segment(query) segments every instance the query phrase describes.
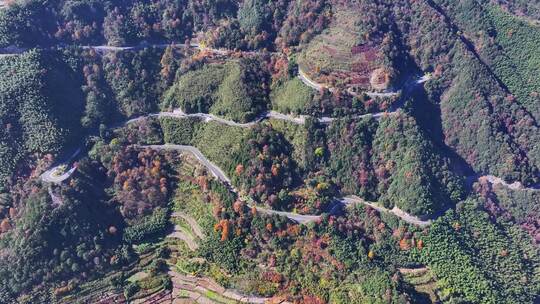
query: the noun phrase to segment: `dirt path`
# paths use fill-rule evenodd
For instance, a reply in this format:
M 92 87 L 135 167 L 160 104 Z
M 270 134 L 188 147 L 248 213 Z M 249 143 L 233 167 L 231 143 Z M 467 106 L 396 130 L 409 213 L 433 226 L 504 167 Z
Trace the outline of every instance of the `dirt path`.
M 318 83 L 314 80 L 309 77 L 301 68 L 298 68 L 298 77 L 304 84 L 313 89 L 319 91 L 324 89 L 328 89 L 331 92 L 337 91 L 335 87 L 330 87 L 326 84 Z M 383 98 L 399 96 L 399 92 L 395 91 L 383 92 L 369 92 L 363 92 L 370 97 L 375 98 Z M 358 96 L 360 95 L 349 89 L 346 91 L 352 96 Z
M 177 211 L 171 214 L 172 217 L 180 217 L 186 221 L 190 226 L 194 234 L 202 240 L 204 240 L 205 236 L 202 230 L 202 229 L 195 219 L 194 219 L 190 216 L 182 212 Z
M 183 231 L 181 226 L 175 224 L 174 231 L 170 233 L 167 237 L 172 238 L 178 239 L 183 241 L 187 244 L 188 248 L 192 251 L 196 251 L 199 247 L 199 246 L 195 241 L 192 236 L 188 234 Z
M 418 268 L 398 268 L 398 271 L 403 274 L 411 274 L 415 275 L 424 273 L 428 271 L 429 269 L 426 267 L 422 267 Z
M 221 169 L 205 157 L 196 147 L 184 145 L 166 144 L 162 145 L 141 145 L 135 146 L 141 148 L 148 148 L 156 150 L 174 150 L 184 152 L 188 152 L 194 155 L 212 174 L 215 178 L 226 184 L 230 187 L 232 187 L 231 181 Z
M 48 189 L 48 193 L 51 198 L 53 207 L 57 207 L 63 205 L 63 201 L 62 197 L 55 194 L 51 186 L 49 186 Z

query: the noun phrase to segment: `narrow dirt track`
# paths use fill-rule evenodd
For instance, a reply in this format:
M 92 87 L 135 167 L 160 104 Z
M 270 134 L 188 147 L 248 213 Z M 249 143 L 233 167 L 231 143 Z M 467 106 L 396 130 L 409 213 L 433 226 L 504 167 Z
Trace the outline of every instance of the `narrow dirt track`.
M 196 251 L 199 247 L 199 246 L 195 241 L 192 236 L 191 236 L 184 232 L 180 226 L 176 225 L 175 224 L 174 231 L 170 233 L 167 237 L 170 238 L 178 239 L 186 243 L 186 244 L 191 251 Z
M 182 212 L 176 211 L 171 214 L 171 217 L 179 217 L 185 220 L 190 226 L 194 234 L 199 238 L 203 240 L 205 239 L 205 236 L 202 230 L 202 229 L 197 222 L 197 221 L 190 216 Z

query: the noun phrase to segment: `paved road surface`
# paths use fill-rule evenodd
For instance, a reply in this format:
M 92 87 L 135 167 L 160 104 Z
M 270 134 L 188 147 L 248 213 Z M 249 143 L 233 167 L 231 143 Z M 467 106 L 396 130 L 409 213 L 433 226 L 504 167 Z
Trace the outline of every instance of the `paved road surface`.
M 184 152 L 188 152 L 194 155 L 201 163 L 204 166 L 210 171 L 215 178 L 224 183 L 234 191 L 237 193 L 239 192 L 232 186 L 230 179 L 226 175 L 221 169 L 206 158 L 197 148 L 192 146 L 168 144 L 162 145 L 139 145 L 136 147 L 143 148 L 148 148 L 156 150 L 174 150 Z M 259 207 L 255 207 L 258 211 L 264 214 L 274 214 L 287 217 L 292 220 L 301 223 L 305 223 L 312 222 L 318 220 L 321 216 L 303 215 L 297 214 L 290 212 L 276 211 L 264 208 Z
M 400 93 L 399 92 L 395 92 L 392 91 L 388 92 L 364 92 L 366 95 L 372 98 L 385 98 L 396 97 L 400 95 Z
M 60 166 L 56 166 L 44 172 L 41 176 L 41 178 L 43 181 L 52 183 L 59 184 L 70 177 L 75 171 L 76 169 L 77 168 L 73 167 L 68 170 L 64 173 L 60 175 L 57 175 L 58 170 L 62 170 L 58 167 L 62 166 L 61 164 Z
M 315 222 L 321 219 L 321 215 L 303 215 L 290 212 L 278 211 L 273 210 L 255 206 L 250 204 L 247 205 L 250 207 L 255 207 L 256 211 L 261 213 L 271 215 L 273 214 L 286 217 L 292 220 L 301 224 L 306 224 L 311 222 Z
M 162 112 L 149 114 L 134 118 L 119 124 L 112 128 L 122 127 L 128 124 L 143 120 L 152 117 L 166 117 L 181 118 L 194 117 L 199 118 L 205 122 L 213 121 L 230 126 L 245 128 L 250 128 L 266 119 L 273 119 L 282 120 L 299 125 L 304 125 L 306 120 L 310 116 L 304 115 L 294 116 L 289 114 L 285 114 L 274 111 L 265 112 L 261 115 L 250 122 L 244 123 L 239 123 L 234 121 L 219 117 L 213 114 L 203 113 L 192 113 L 188 114 L 183 112 L 181 109 L 176 109 L 171 112 Z M 397 114 L 397 111 L 389 111 L 356 115 L 350 116 L 354 119 L 359 119 L 367 117 L 372 117 L 378 120 L 384 117 Z M 324 124 L 329 124 L 339 119 L 340 118 L 328 117 L 320 117 L 318 118 L 313 118 Z
M 189 114 L 185 113 L 180 109 L 176 109 L 172 112 L 168 111 L 149 114 L 134 118 L 122 123 L 117 124 L 113 128 L 123 127 L 128 124 L 140 121 L 152 117 L 167 117 L 180 118 L 194 117 L 199 118 L 205 122 L 213 121 L 230 126 L 245 128 L 250 128 L 259 123 L 265 119 L 273 119 L 282 120 L 299 125 L 303 125 L 309 116 L 305 115 L 294 116 L 289 114 L 285 114 L 274 111 L 271 111 L 264 113 L 250 122 L 244 123 L 239 123 L 234 121 L 219 117 L 213 114 L 203 113 L 191 113 Z M 382 112 L 357 115 L 352 116 L 353 119 L 360 119 L 366 117 L 371 117 L 378 119 L 390 115 L 395 115 L 396 111 L 392 112 Z M 340 118 L 326 117 L 321 117 L 319 118 L 313 118 L 324 124 L 329 124 L 339 119 Z
M 428 226 L 433 222 L 430 220 L 422 220 L 415 216 L 409 214 L 396 207 L 392 209 L 388 209 L 384 207 L 379 206 L 375 203 L 371 202 L 368 202 L 363 199 L 353 195 L 347 196 L 337 200 L 347 206 L 358 204 L 362 204 L 370 207 L 380 212 L 386 213 L 390 213 L 400 218 L 404 221 L 410 224 L 416 225 L 422 227 Z
M 398 268 L 398 271 L 403 274 L 410 274 L 417 275 L 422 274 L 428 271 L 429 270 L 428 268 L 424 266 L 425 267 L 413 268 Z
M 44 172 L 41 176 L 41 181 L 57 184 L 59 184 L 70 177 L 75 171 L 76 167 L 71 168 L 59 176 L 57 173 L 61 166 L 67 166 L 81 151 L 80 147 L 66 160 L 56 165 Z
M 248 51 L 234 51 L 226 49 L 219 49 L 208 47 L 204 47 L 197 43 L 192 43 L 188 44 L 182 43 L 152 43 L 143 42 L 132 46 L 120 46 L 98 45 L 85 45 L 79 46 L 75 45 L 61 44 L 46 48 L 43 50 L 59 50 L 66 49 L 70 47 L 79 47 L 88 50 L 93 50 L 100 54 L 105 54 L 110 52 L 133 51 L 141 50 L 147 48 L 151 48 L 164 49 L 168 47 L 187 48 L 192 48 L 224 56 L 239 52 L 245 55 L 276 54 L 272 52 Z M 19 55 L 32 48 L 9 46 L 8 47 L 0 49 L 0 53 L 7 55 Z
M 156 150 L 174 150 L 184 152 L 188 152 L 194 155 L 212 174 L 215 178 L 225 183 L 229 186 L 231 186 L 231 181 L 221 169 L 206 158 L 196 147 L 184 145 L 166 144 L 162 145 L 139 145 L 136 147 L 144 148 L 148 148 Z
M 517 181 L 512 183 L 508 183 L 501 178 L 491 175 L 487 175 L 479 177 L 479 180 L 485 179 L 486 180 L 492 184 L 500 184 L 513 190 L 525 190 L 536 191 L 540 191 L 540 186 L 539 184 L 531 186 L 532 187 L 525 187 L 521 182 Z
M 310 79 L 307 75 L 302 69 L 298 68 L 298 76 L 301 81 L 306 85 L 314 89 L 315 90 L 319 90 L 319 91 L 325 88 L 327 88 L 325 85 L 318 83 Z

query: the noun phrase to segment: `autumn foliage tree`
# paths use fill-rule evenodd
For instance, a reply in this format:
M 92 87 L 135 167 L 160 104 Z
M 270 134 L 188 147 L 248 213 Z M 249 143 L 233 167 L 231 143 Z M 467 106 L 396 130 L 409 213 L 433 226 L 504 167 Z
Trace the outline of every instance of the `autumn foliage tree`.
M 124 216 L 128 218 L 134 218 L 147 213 L 155 207 L 166 204 L 169 193 L 169 183 L 168 166 L 164 161 L 163 157 L 153 150 L 139 150 L 131 146 L 123 148 L 114 155 L 108 174 L 114 181 L 114 188 L 117 194 L 116 198 L 121 205 L 121 210 Z
M 293 187 L 297 181 L 298 175 L 296 164 L 290 157 L 292 151 L 290 146 L 283 136 L 268 126 L 258 127 L 258 128 L 245 139 L 242 150 L 236 153 L 233 158 L 237 161 L 236 171 L 233 177 L 234 182 L 238 184 L 250 194 L 250 195 L 259 202 L 274 207 L 278 207 L 283 203 L 287 203 L 282 200 L 286 197 L 283 192 Z

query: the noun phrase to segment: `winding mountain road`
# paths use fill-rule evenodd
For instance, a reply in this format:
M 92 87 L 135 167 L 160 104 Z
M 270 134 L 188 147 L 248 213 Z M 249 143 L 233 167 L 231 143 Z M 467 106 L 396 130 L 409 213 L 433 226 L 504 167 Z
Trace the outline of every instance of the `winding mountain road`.
M 75 171 L 77 167 L 73 167 L 66 171 L 62 174 L 58 174 L 58 171 L 62 170 L 60 167 L 64 165 L 61 165 L 53 167 L 52 168 L 46 171 L 41 175 L 41 179 L 46 182 L 57 184 L 59 184 L 70 177 Z
M 206 167 L 215 178 L 227 185 L 227 187 L 236 193 L 238 193 L 227 176 L 219 167 L 205 157 L 203 153 L 195 147 L 186 145 L 166 144 L 161 145 L 137 145 L 136 147 L 143 149 L 148 148 L 156 150 L 173 150 L 183 152 L 188 152 L 194 155 L 201 164 Z M 366 201 L 356 196 L 351 196 L 335 199 L 346 206 L 357 204 L 362 204 L 370 207 L 380 212 L 390 213 L 400 218 L 407 223 L 423 227 L 430 225 L 432 220 L 423 220 L 407 213 L 395 206 L 392 210 L 380 206 L 375 203 Z M 290 212 L 277 211 L 256 206 L 248 203 L 247 205 L 264 214 L 273 214 L 286 217 L 301 224 L 306 224 L 311 222 L 315 222 L 321 219 L 321 215 L 303 215 Z M 58 170 L 58 165 L 42 173 L 41 180 L 53 183 L 60 183 L 70 177 L 76 169 L 76 167 L 72 168 L 64 174 L 57 176 L 53 173 Z M 539 189 L 526 188 L 520 183 L 509 184 L 497 177 L 491 175 L 487 175 L 476 178 L 478 180 L 484 179 L 493 184 L 501 184 L 515 190 L 522 190 L 524 189 L 535 190 Z M 185 117 L 186 113 L 178 112 L 166 112 L 150 115 L 157 116 Z M 123 125 L 125 125 L 142 119 L 148 117 L 146 116 L 126 121 Z M 77 150 L 67 161 L 71 161 L 81 150 Z M 58 196 L 50 195 L 55 203 L 59 202 Z
M 180 43 L 173 43 L 151 44 L 143 42 L 139 44 L 131 46 L 119 46 L 97 45 L 78 45 L 61 44 L 53 46 L 47 48 L 43 48 L 43 50 L 61 50 L 66 49 L 70 47 L 79 47 L 86 50 L 94 50 L 98 53 L 103 54 L 110 52 L 130 51 L 134 51 L 141 50 L 147 48 L 151 48 L 164 49 L 169 46 L 174 47 L 187 47 L 194 48 L 202 50 L 209 50 L 213 52 L 226 54 L 227 52 L 225 50 L 221 50 L 209 48 L 203 48 L 197 43 L 186 44 Z M 23 47 L 9 46 L 8 47 L 0 49 L 0 53 L 4 55 L 19 55 L 32 48 Z
M 262 121 L 262 120 L 272 118 L 287 121 L 299 125 L 303 125 L 307 116 L 300 116 L 296 117 L 291 115 L 279 113 L 274 111 L 265 112 L 250 122 L 244 123 L 240 123 L 217 116 L 213 114 L 205 113 L 185 113 L 180 109 L 176 109 L 171 112 L 167 111 L 149 114 L 134 118 L 118 125 L 115 127 L 121 127 L 125 125 L 146 119 L 150 117 L 159 117 L 186 118 L 193 117 L 198 118 L 206 122 L 214 121 L 226 125 L 234 127 L 248 128 L 252 127 Z M 319 119 L 322 123 L 327 123 L 331 118 L 324 117 Z
M 112 128 L 118 128 L 133 123 L 144 120 L 151 117 L 157 117 L 186 118 L 193 117 L 198 118 L 206 122 L 214 121 L 228 126 L 244 128 L 250 128 L 266 119 L 273 119 L 286 121 L 298 125 L 305 125 L 306 119 L 311 116 L 306 115 L 292 116 L 294 115 L 280 113 L 275 111 L 269 111 L 262 114 L 250 122 L 244 123 L 235 122 L 235 121 L 222 118 L 213 114 L 203 113 L 186 113 L 179 109 L 174 110 L 148 114 L 134 118 L 116 125 Z M 359 119 L 367 117 L 372 117 L 378 120 L 382 118 L 395 113 L 395 112 L 383 112 L 354 115 L 351 117 L 354 119 Z M 329 124 L 341 118 L 328 117 L 324 117 L 315 118 L 320 124 Z
M 138 148 L 148 148 L 156 150 L 173 150 L 192 153 L 212 174 L 215 178 L 224 183 L 235 192 L 238 193 L 237 189 L 235 189 L 230 180 L 221 169 L 206 158 L 196 147 L 183 145 L 163 144 L 165 145 L 137 145 Z M 343 198 L 337 199 L 337 201 L 347 206 L 355 204 L 363 204 L 381 212 L 391 213 L 399 217 L 408 223 L 420 226 L 426 226 L 432 223 L 429 221 L 424 221 L 414 216 L 408 214 L 395 207 L 391 210 L 379 206 L 373 203 L 368 202 L 356 196 L 348 196 Z M 248 203 L 247 206 L 254 208 L 259 212 L 263 214 L 276 215 L 283 216 L 301 224 L 306 224 L 311 222 L 315 222 L 321 219 L 321 215 L 303 215 L 290 212 L 277 211 L 256 206 Z
M 197 49 L 201 51 L 206 51 L 214 54 L 226 56 L 235 53 L 239 53 L 250 56 L 265 54 L 276 54 L 276 52 L 263 51 L 238 51 L 227 49 L 219 48 L 215 48 L 204 46 L 198 43 L 191 43 L 187 44 L 183 43 L 154 43 L 142 42 L 138 44 L 133 46 L 112 46 L 104 45 L 90 46 L 92 45 L 81 46 L 81 48 L 86 49 L 92 49 L 100 53 L 114 52 L 127 51 L 135 51 L 144 49 L 149 48 L 164 49 L 168 47 L 185 48 L 190 48 Z M 70 45 L 60 45 L 62 46 L 57 46 L 57 48 L 65 48 Z
M 187 114 L 180 109 L 177 109 L 171 112 L 165 112 L 153 113 L 130 119 L 112 126 L 111 129 L 121 128 L 127 125 L 147 119 L 151 117 L 169 117 L 181 119 L 188 117 L 194 117 L 201 118 L 204 122 L 215 121 L 229 126 L 247 128 L 254 126 L 262 120 L 267 118 L 271 118 L 283 120 L 298 124 L 305 124 L 305 117 L 295 117 L 272 111 L 265 113 L 255 120 L 247 123 L 238 123 L 234 121 L 218 117 L 212 114 L 201 113 Z M 57 164 L 44 172 L 40 177 L 42 181 L 50 183 L 59 184 L 68 179 L 75 172 L 76 168 L 75 166 L 61 174 L 57 172 L 61 171 L 63 166 L 67 166 L 71 161 L 74 158 L 80 153 L 80 147 L 71 157 L 64 161 Z M 165 148 L 180 150 L 180 149 L 189 150 L 189 146 L 178 146 L 176 147 L 162 147 L 159 149 L 167 149 Z M 198 151 L 190 151 L 202 160 L 204 156 Z M 330 120 L 330 118 L 320 118 L 321 122 L 325 122 Z M 223 174 L 218 172 L 216 170 L 217 174 Z
M 194 155 L 201 164 L 207 168 L 214 177 L 224 183 L 228 186 L 232 188 L 232 185 L 230 180 L 223 171 L 204 156 L 200 151 L 200 150 L 193 146 L 184 145 L 166 144 L 161 145 L 138 145 L 135 147 L 142 148 L 148 148 L 159 151 L 162 150 L 171 150 L 183 152 L 188 152 Z
M 372 117 L 377 120 L 390 115 L 396 115 L 402 107 L 407 95 L 419 85 L 423 84 L 432 79 L 431 74 L 426 74 L 416 79 L 412 78 L 405 82 L 405 83 L 400 91 L 382 92 L 363 92 L 371 98 L 381 98 L 400 97 L 398 101 L 387 111 L 374 113 L 370 113 L 358 115 L 354 115 L 352 119 L 360 119 L 366 117 Z M 330 87 L 324 84 L 318 83 L 311 79 L 309 77 L 300 67 L 298 70 L 298 77 L 305 85 L 316 90 L 328 89 L 331 93 L 337 89 Z M 330 123 L 336 119 L 331 117 L 323 117 L 318 120 L 324 123 Z M 352 97 L 359 97 L 360 95 L 349 88 L 347 91 Z
M 294 115 L 280 113 L 275 111 L 269 111 L 262 114 L 250 122 L 244 123 L 235 122 L 235 121 L 222 118 L 213 114 L 203 113 L 185 113 L 180 109 L 176 109 L 172 111 L 167 111 L 149 114 L 134 118 L 119 124 L 112 128 L 116 128 L 124 126 L 128 124 L 144 120 L 151 117 L 161 117 L 184 118 L 193 117 L 198 118 L 206 122 L 214 121 L 228 126 L 244 128 L 250 128 L 266 119 L 273 119 L 286 121 L 298 125 L 304 125 L 306 121 L 310 116 L 306 115 L 292 116 Z M 360 119 L 368 117 L 372 117 L 378 120 L 384 117 L 395 114 L 397 111 L 386 112 L 382 112 L 354 115 L 350 118 L 356 119 Z M 315 118 L 320 124 L 329 124 L 341 118 L 328 117 L 322 116 L 324 117 Z
M 351 206 L 357 204 L 362 204 L 383 213 L 388 213 L 400 218 L 405 222 L 422 227 L 426 227 L 430 225 L 433 220 L 425 220 L 407 213 L 395 206 L 391 209 L 380 206 L 374 202 L 369 202 L 357 196 L 351 195 L 340 198 L 336 198 L 336 202 L 340 203 L 346 206 Z M 195 147 L 182 145 L 165 144 L 163 145 L 140 145 L 139 148 L 149 148 L 157 150 L 174 150 L 192 153 L 212 174 L 215 178 L 224 183 L 233 191 L 238 193 L 227 176 L 220 168 L 210 161 Z M 254 207 L 259 212 L 263 214 L 273 214 L 286 217 L 301 224 L 306 224 L 312 222 L 316 222 L 321 219 L 322 215 L 302 215 L 291 212 L 277 211 L 261 207 L 248 203 L 248 207 Z M 516 190 L 521 190 L 525 189 L 532 190 L 537 190 L 539 189 L 524 188 L 522 185 L 518 187 L 516 183 L 512 184 L 508 184 L 501 179 L 491 175 L 478 177 L 479 180 L 484 179 L 493 184 L 501 184 Z
M 183 152 L 188 152 L 194 155 L 207 170 L 218 180 L 222 182 L 234 192 L 238 194 L 238 191 L 232 184 L 230 180 L 222 170 L 203 155 L 197 147 L 183 145 L 165 144 L 163 145 L 137 145 L 136 147 L 141 149 L 148 148 L 159 151 L 162 150 L 173 150 Z M 259 212 L 263 214 L 275 214 L 280 216 L 284 216 L 292 220 L 303 224 L 316 221 L 320 219 L 320 216 L 306 215 L 302 215 L 290 212 L 276 211 L 252 205 L 248 203 L 248 207 L 254 207 Z
M 264 113 L 253 121 L 245 123 L 240 123 L 222 118 L 212 114 L 204 113 L 184 113 L 180 108 L 169 112 L 154 113 L 131 119 L 112 128 L 121 127 L 151 117 L 172 117 L 176 118 L 197 117 L 207 122 L 214 121 L 230 126 L 248 128 L 253 126 L 262 120 L 272 118 L 286 121 L 300 125 L 305 124 L 307 116 L 294 116 L 273 111 Z M 211 173 L 214 177 L 223 182 L 232 190 L 237 192 L 232 185 L 230 180 L 222 170 L 210 161 L 196 148 L 192 146 L 168 144 L 162 145 L 147 145 L 138 147 L 159 150 L 174 150 L 192 153 Z M 169 46 L 178 47 L 190 47 L 225 55 L 232 53 L 232 51 L 219 49 L 205 48 L 196 43 L 186 44 L 152 44 L 142 43 L 138 45 L 121 47 L 113 46 L 82 46 L 83 49 L 92 49 L 102 53 L 117 51 L 129 51 L 138 50 L 150 47 L 159 48 L 165 48 Z M 396 207 L 391 210 L 366 201 L 356 196 L 348 196 L 336 200 L 347 206 L 354 204 L 363 204 L 382 212 L 391 213 L 409 223 L 420 226 L 426 226 L 430 224 L 431 220 L 422 220 L 403 211 Z M 59 184 L 69 178 L 76 170 L 75 166 L 71 168 L 62 174 L 58 175 L 58 171 L 62 165 L 56 165 L 43 173 L 40 178 L 45 182 Z M 254 207 L 262 213 L 285 216 L 292 220 L 303 224 L 319 220 L 322 216 L 306 215 L 301 215 L 289 212 L 277 211 L 258 207 Z M 493 184 L 501 184 L 515 190 L 530 189 L 539 190 L 535 188 L 526 188 L 520 183 L 509 184 L 497 177 L 490 175 L 477 177 L 478 180 L 484 179 Z M 332 91 L 337 89 L 313 81 L 303 70 L 299 69 L 298 76 L 303 83 L 316 90 L 328 89 Z M 357 115 L 352 118 L 359 119 L 365 117 L 372 117 L 377 119 L 397 113 L 401 106 L 397 105 L 390 111 Z M 417 79 L 406 83 L 403 90 L 408 93 L 417 86 L 430 80 L 431 76 L 427 74 Z M 398 96 L 400 92 L 365 92 L 370 97 L 387 97 Z M 18 55 L 27 49 L 13 47 L 6 49 L 12 53 L 0 54 L 0 56 Z M 328 117 L 319 117 L 319 122 L 325 124 L 331 123 L 338 118 Z M 79 148 L 65 163 L 69 163 L 80 151 Z M 51 196 L 55 202 L 59 198 Z M 59 46 L 56 48 L 65 48 L 69 46 Z M 259 52 L 246 52 L 252 54 L 256 54 Z
M 196 113 L 188 114 L 184 113 L 180 110 L 176 110 L 172 112 L 163 112 L 151 114 L 128 120 L 127 123 L 129 123 L 149 117 L 153 116 L 162 117 L 166 116 L 177 117 L 199 117 L 207 121 L 216 121 L 227 125 L 247 128 L 252 126 L 264 119 L 270 118 L 288 121 L 300 125 L 305 125 L 306 115 L 294 116 L 287 114 L 283 114 L 275 111 L 271 111 L 264 113 L 251 122 L 243 123 L 239 123 L 216 116 L 212 114 L 202 113 Z M 98 53 L 103 54 L 110 52 L 135 51 L 147 48 L 154 48 L 163 49 L 170 46 L 175 47 L 187 47 L 212 52 L 212 53 L 225 56 L 235 52 L 227 49 L 218 49 L 201 46 L 199 43 L 192 43 L 188 44 L 182 43 L 169 43 L 153 44 L 144 42 L 133 46 L 118 46 L 98 45 L 92 46 L 88 45 L 79 47 L 83 49 L 90 49 L 94 50 Z M 298 70 L 298 76 L 301 81 L 308 86 L 316 90 L 321 90 L 326 88 L 332 92 L 337 89 L 316 82 L 310 78 L 300 67 Z M 0 49 L 0 57 L 15 56 L 23 53 L 29 49 L 12 46 L 6 48 Z M 353 120 L 371 116 L 377 119 L 395 113 L 398 109 L 392 111 L 362 114 L 353 116 Z M 389 97 L 398 96 L 400 92 L 364 92 L 371 97 Z M 321 124 L 329 124 L 337 118 L 330 117 L 321 117 L 317 118 Z M 270 52 L 249 51 L 241 53 L 247 55 L 270 54 Z M 50 50 L 65 49 L 72 46 L 62 44 L 44 50 Z M 431 79 L 424 76 L 416 83 L 422 83 Z M 358 95 L 351 90 L 347 90 L 353 97 Z
M 226 49 L 218 49 L 204 46 L 198 43 L 177 43 L 173 42 L 167 43 L 154 43 L 142 42 L 138 44 L 130 46 L 120 46 L 98 45 L 78 45 L 60 44 L 45 48 L 42 50 L 62 50 L 71 47 L 79 47 L 86 50 L 93 50 L 100 54 L 104 54 L 112 52 L 132 51 L 136 51 L 148 48 L 163 49 L 168 47 L 185 48 L 191 48 L 209 52 L 215 54 L 225 56 L 235 53 L 240 53 L 243 55 L 253 56 L 263 54 L 275 54 L 275 52 L 271 52 L 265 51 L 266 52 L 254 51 L 237 51 Z M 8 47 L 0 49 L 0 55 L 7 56 L 12 56 L 21 54 L 32 48 L 23 47 L 9 46 Z

